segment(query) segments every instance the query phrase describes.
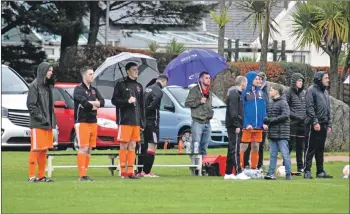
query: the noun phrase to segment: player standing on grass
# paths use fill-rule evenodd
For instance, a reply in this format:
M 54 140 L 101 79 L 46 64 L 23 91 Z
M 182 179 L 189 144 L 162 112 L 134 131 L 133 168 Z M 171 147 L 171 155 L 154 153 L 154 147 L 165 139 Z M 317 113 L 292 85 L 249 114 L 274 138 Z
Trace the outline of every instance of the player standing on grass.
M 53 69 L 48 63 L 44 62 L 38 66 L 37 73 L 37 78 L 30 84 L 27 99 L 27 105 L 30 115 L 31 141 L 31 149 L 28 160 L 29 166 L 29 182 L 54 182 L 45 176 L 46 156 L 48 149 L 53 148 L 53 133 L 52 129 L 56 126 L 53 104 L 52 88 L 54 84 L 54 80 L 52 79 Z M 36 169 L 38 164 L 38 178 L 35 177 Z
M 159 138 L 160 106 L 163 95 L 162 88 L 167 85 L 168 77 L 164 75 L 160 75 L 157 79 L 156 83 L 146 88 L 144 95 L 144 105 L 146 121 L 146 126 L 144 132 L 144 142 L 143 146 L 147 149 L 142 149 L 143 151 L 147 150 L 148 151 L 141 154 L 146 156 L 143 157 L 143 172 L 141 172 L 140 176 L 147 177 L 160 177 L 150 172 L 152 168 L 154 162 L 157 145 Z
M 144 123 L 143 94 L 143 89 L 141 84 L 136 80 L 138 76 L 138 68 L 137 64 L 133 62 L 126 63 L 125 69 L 127 72 L 127 78 L 116 83 L 112 99 L 112 104 L 116 106 L 117 122 L 118 126 L 118 140 L 120 143 L 120 151 L 119 158 L 120 156 L 121 177 L 123 178 L 138 179 L 139 177 L 134 175 L 134 168 L 136 153 L 135 155 L 136 142 L 140 142 L 140 131 L 143 131 Z
M 242 99 L 244 112 L 244 118 L 242 136 L 241 144 L 240 149 L 240 157 L 242 168 L 244 168 L 244 154 L 249 144 L 247 143 L 251 143 L 251 169 L 257 169 L 258 162 L 259 158 L 259 145 L 262 141 L 263 134 L 263 130 L 267 130 L 267 126 L 263 122 L 266 115 L 266 103 L 263 92 L 260 90 L 261 82 L 261 78 L 259 77 L 257 72 L 252 71 L 245 74 L 248 81 L 247 88 L 243 91 L 242 95 Z
M 90 161 L 91 149 L 96 147 L 97 133 L 97 127 L 98 129 L 96 114 L 97 116 L 97 109 L 104 106 L 104 100 L 100 94 L 97 89 L 91 86 L 94 80 L 94 72 L 92 68 L 88 67 L 83 67 L 80 72 L 82 77 L 82 83 L 74 88 L 74 109 L 75 129 L 76 135 L 78 142 L 79 149 L 77 157 L 78 170 L 79 174 L 79 181 L 94 181 L 90 177 L 86 176 L 88 167 Z
M 242 172 L 240 164 L 240 154 L 239 150 L 241 137 L 241 132 L 243 125 L 243 108 L 241 95 L 243 90 L 247 87 L 247 81 L 246 77 L 242 76 L 238 76 L 235 81 L 235 87 L 231 87 L 227 99 L 226 117 L 225 121 L 228 135 L 229 142 L 227 154 L 226 169 L 224 180 L 235 179 L 244 180 L 251 179 Z M 234 174 L 232 172 L 234 167 Z

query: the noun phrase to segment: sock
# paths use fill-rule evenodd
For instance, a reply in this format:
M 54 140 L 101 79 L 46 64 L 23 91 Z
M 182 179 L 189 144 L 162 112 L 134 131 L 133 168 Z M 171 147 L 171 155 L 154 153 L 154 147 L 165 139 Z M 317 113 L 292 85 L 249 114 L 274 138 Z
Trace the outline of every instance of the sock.
M 127 157 L 128 168 L 127 172 L 129 176 L 134 175 L 134 164 L 136 155 L 134 150 L 128 150 Z
M 252 169 L 256 169 L 258 164 L 259 158 L 259 153 L 257 152 L 251 152 L 251 167 Z
M 86 155 L 85 166 L 85 176 L 87 173 L 88 167 L 90 162 L 90 158 L 91 156 L 90 155 Z
M 77 161 L 79 176 L 81 177 L 86 176 L 85 166 L 86 162 L 86 155 L 82 153 L 78 153 L 77 157 Z
M 240 152 L 240 160 L 241 168 L 244 169 L 245 168 L 244 163 L 244 153 L 246 152 Z
M 47 150 L 43 151 L 40 151 L 38 154 L 38 177 L 39 179 L 44 177 L 45 176 L 46 160 L 47 160 L 46 158 Z
M 29 178 L 35 177 L 36 169 L 37 162 L 38 156 L 38 152 L 34 152 L 32 150 L 29 154 L 28 160 L 29 170 Z
M 232 174 L 237 175 L 237 172 L 235 167 L 233 167 Z
M 121 173 L 123 177 L 126 172 L 127 153 L 127 150 L 123 149 L 120 149 L 120 152 L 119 157 L 120 161 Z
M 149 151 L 147 151 L 146 157 L 144 162 L 145 166 L 144 164 L 144 170 L 145 174 L 149 174 L 150 173 L 154 162 L 155 156 L 155 152 Z

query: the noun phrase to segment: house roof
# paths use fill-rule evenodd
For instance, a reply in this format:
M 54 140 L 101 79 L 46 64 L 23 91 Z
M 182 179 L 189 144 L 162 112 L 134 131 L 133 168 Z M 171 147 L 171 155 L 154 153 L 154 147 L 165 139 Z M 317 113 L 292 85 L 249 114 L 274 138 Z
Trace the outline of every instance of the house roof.
M 238 39 L 243 42 L 250 43 L 254 42 L 258 37 L 258 31 L 253 32 L 253 28 L 250 27 L 251 23 L 251 19 L 247 20 L 246 22 L 242 22 L 243 18 L 247 17 L 250 13 L 243 11 L 236 6 L 234 1 L 227 11 L 228 16 L 232 19 L 225 26 L 225 37 L 233 39 Z M 219 29 L 217 25 L 209 14 L 205 19 L 206 24 L 206 28 L 208 32 L 217 34 Z M 272 8 L 271 14 L 273 18 L 276 18 L 279 13 L 285 9 L 285 1 L 277 1 L 276 6 Z M 216 9 L 215 12 L 218 13 L 219 9 Z

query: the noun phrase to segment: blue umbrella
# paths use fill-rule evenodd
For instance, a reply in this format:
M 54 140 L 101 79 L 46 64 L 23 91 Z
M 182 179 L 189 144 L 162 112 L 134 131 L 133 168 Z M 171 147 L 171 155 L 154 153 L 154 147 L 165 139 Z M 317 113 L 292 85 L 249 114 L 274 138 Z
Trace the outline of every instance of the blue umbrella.
M 192 50 L 187 50 L 182 53 L 176 58 L 169 63 L 165 69 L 164 74 L 168 76 L 168 85 L 176 85 L 186 87 L 194 83 L 198 83 L 199 74 L 204 71 L 208 72 L 212 79 L 220 72 L 228 68 L 225 58 L 215 52 L 211 50 L 201 49 L 194 49 Z

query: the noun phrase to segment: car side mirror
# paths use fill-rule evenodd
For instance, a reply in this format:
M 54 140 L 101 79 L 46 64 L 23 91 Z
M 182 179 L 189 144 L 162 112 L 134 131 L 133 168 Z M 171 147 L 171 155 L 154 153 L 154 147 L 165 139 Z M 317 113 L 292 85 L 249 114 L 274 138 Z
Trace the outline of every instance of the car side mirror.
M 167 111 L 175 112 L 175 106 L 171 105 L 164 105 L 164 109 L 169 110 Z
M 61 108 L 67 108 L 67 106 L 65 102 L 66 101 L 55 101 L 54 103 L 54 107 Z

